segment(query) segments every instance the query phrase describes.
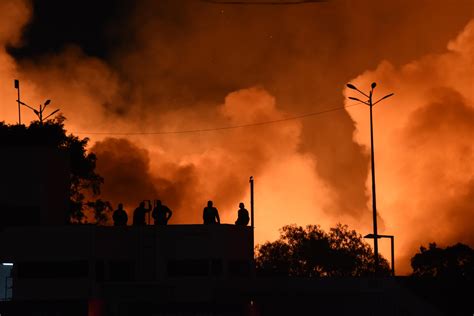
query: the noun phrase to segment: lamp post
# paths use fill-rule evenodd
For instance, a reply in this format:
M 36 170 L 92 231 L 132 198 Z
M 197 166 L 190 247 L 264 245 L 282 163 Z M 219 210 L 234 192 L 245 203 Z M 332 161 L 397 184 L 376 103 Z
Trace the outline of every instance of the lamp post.
M 391 97 L 393 93 L 387 95 L 381 98 L 377 101 L 373 103 L 373 92 L 376 86 L 375 81 L 371 85 L 371 89 L 368 95 L 362 91 L 352 84 L 348 83 L 346 86 L 350 89 L 355 90 L 369 99 L 367 101 L 363 101 L 357 98 L 353 97 L 347 97 L 351 99 L 369 106 L 370 112 L 370 128 L 371 150 L 371 165 L 372 187 L 372 198 L 373 220 L 373 226 L 374 236 L 378 236 L 377 227 L 377 220 L 376 197 L 375 172 L 374 153 L 373 128 L 373 122 L 372 107 L 376 104 L 385 99 Z M 375 274 L 378 275 L 379 265 L 378 242 L 378 238 L 374 238 Z
M 376 238 L 373 237 L 376 235 L 372 234 L 367 234 L 369 235 L 364 236 L 364 238 L 375 239 L 384 238 L 390 238 L 391 242 L 391 268 L 392 276 L 395 276 L 395 270 L 394 251 L 394 236 L 392 235 L 378 235 L 378 237 Z
M 34 108 L 27 104 L 19 100 L 17 100 L 19 104 L 20 104 L 32 110 L 37 116 L 41 125 L 44 121 L 60 110 L 58 109 L 54 110 L 54 111 L 45 117 L 43 119 L 43 113 L 46 107 L 46 106 L 50 104 L 51 100 L 46 100 L 43 105 L 41 103 L 39 106 L 39 110 L 34 109 Z

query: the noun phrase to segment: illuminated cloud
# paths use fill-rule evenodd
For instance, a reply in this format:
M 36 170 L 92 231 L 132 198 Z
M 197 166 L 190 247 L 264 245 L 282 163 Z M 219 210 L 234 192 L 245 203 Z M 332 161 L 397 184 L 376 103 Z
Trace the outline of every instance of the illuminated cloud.
M 127 41 L 106 60 L 85 55 L 80 46 L 67 45 L 58 54 L 16 61 L 6 52 L 9 45 L 22 45 L 22 30 L 33 14 L 29 1 L 0 1 L 0 119 L 13 124 L 17 119 L 13 78 L 21 79 L 23 100 L 34 105 L 49 97 L 67 118 L 66 127 L 70 132 L 91 138 L 91 150 L 97 151 L 99 171 L 106 177 L 102 195 L 114 204 L 126 201 L 129 213 L 143 198 L 161 198 L 175 211 L 172 223 L 200 223 L 202 208 L 208 199 L 214 199 L 224 222 L 234 223 L 238 202 L 248 200 L 248 176 L 256 178 L 256 242 L 275 238 L 281 225 L 292 223 L 332 225 L 342 221 L 363 234 L 371 230 L 368 176 L 369 171 L 367 109 L 356 107 L 300 120 L 247 128 L 210 132 L 157 135 L 131 135 L 127 132 L 181 131 L 242 124 L 279 119 L 297 114 L 319 111 L 343 105 L 341 89 L 352 78 L 366 69 L 376 69 L 357 78 L 354 83 L 366 88 L 372 80 L 378 81 L 377 94 L 395 92 L 396 96 L 375 108 L 376 148 L 381 222 L 385 223 L 385 232 L 396 235 L 397 252 L 407 273 L 408 257 L 423 242 L 469 241 L 469 203 L 472 199 L 472 148 L 471 134 L 473 48 L 472 23 L 445 48 L 472 16 L 472 0 L 446 1 L 339 1 L 290 7 L 218 6 L 198 1 L 137 1 L 128 19 L 116 22 L 114 31 Z M 120 169 L 122 165 L 137 166 L 134 175 Z M 23 123 L 35 119 L 31 113 L 23 110 Z
M 449 44 L 446 52 L 428 55 L 400 67 L 396 67 L 385 61 L 373 71 L 367 71 L 350 82 L 360 87 L 368 87 L 373 80 L 380 84 L 375 90 L 378 97 L 394 91 L 396 95 L 374 107 L 374 124 L 378 194 L 378 209 L 385 222 L 385 233 L 394 234 L 397 239 L 397 251 L 399 259 L 403 259 L 403 271 L 408 271 L 408 259 L 420 245 L 435 241 L 439 244 L 446 245 L 461 242 L 473 245 L 474 214 L 473 210 L 474 192 L 474 168 L 472 162 L 474 158 L 474 81 L 474 20 Z M 350 109 L 350 113 L 357 125 L 355 140 L 365 146 L 369 146 L 368 110 Z M 345 90 L 346 96 L 353 95 L 353 90 Z

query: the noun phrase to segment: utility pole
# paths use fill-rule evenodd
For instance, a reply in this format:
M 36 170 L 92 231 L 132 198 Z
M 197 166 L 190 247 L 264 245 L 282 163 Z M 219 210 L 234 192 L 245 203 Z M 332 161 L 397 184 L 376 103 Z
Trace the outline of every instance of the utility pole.
M 377 219 L 376 196 L 375 173 L 374 149 L 373 130 L 373 110 L 372 112 L 373 104 L 372 100 L 374 84 L 372 84 L 372 88 L 369 95 L 370 122 L 370 128 L 371 150 L 371 166 L 372 188 L 372 194 L 373 216 L 373 227 L 374 235 L 378 237 Z M 378 238 L 374 238 L 375 267 L 375 272 L 378 276 L 379 263 L 378 242 Z
M 250 184 L 250 195 L 251 213 L 251 224 L 252 230 L 254 227 L 254 179 L 252 175 L 249 180 Z
M 254 247 L 255 249 L 254 238 L 255 229 L 254 222 L 254 179 L 252 175 L 249 180 L 250 186 L 250 198 L 251 218 L 251 234 L 252 242 L 251 240 L 252 248 L 252 252 L 254 253 L 253 257 L 255 258 Z
M 255 235 L 254 216 L 254 180 L 253 176 L 250 176 L 249 180 L 250 186 L 250 216 L 251 236 L 252 256 L 252 267 L 251 272 L 252 270 L 252 276 L 255 277 L 255 245 L 254 240 L 255 242 L 254 233 Z
M 393 93 L 387 95 L 375 102 L 373 102 L 373 92 L 376 86 L 375 81 L 371 85 L 371 89 L 368 95 L 362 91 L 352 84 L 348 83 L 347 86 L 350 89 L 358 91 L 358 92 L 369 99 L 367 101 L 363 101 L 357 98 L 353 97 L 348 97 L 349 99 L 354 100 L 369 106 L 370 112 L 370 129 L 371 151 L 371 169 L 372 191 L 373 226 L 374 244 L 374 254 L 375 274 L 378 275 L 379 269 L 378 237 L 377 220 L 376 195 L 375 172 L 374 146 L 373 133 L 373 117 L 372 110 L 373 106 L 381 101 L 394 95 Z

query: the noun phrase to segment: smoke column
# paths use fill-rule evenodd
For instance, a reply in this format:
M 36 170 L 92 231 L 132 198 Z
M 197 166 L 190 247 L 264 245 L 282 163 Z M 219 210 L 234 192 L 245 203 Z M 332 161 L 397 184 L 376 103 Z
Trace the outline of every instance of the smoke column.
M 458 36 L 447 45 L 447 52 L 428 55 L 397 68 L 388 62 L 383 62 L 373 71 L 365 72 L 352 81 L 358 87 L 368 87 L 372 81 L 382 83 L 376 89 L 376 95 L 380 97 L 395 91 L 395 96 L 375 106 L 374 126 L 378 192 L 379 215 L 385 220 L 385 233 L 396 235 L 398 260 L 405 263 L 419 246 L 434 241 L 444 246 L 460 242 L 474 245 L 474 168 L 472 162 L 474 158 L 474 67 L 474 20 L 472 20 Z M 369 146 L 368 110 L 348 110 L 358 126 L 354 138 L 364 146 Z M 352 95 L 354 91 L 346 90 L 345 95 Z
M 248 176 L 256 178 L 256 242 L 275 239 L 284 224 L 320 224 L 325 228 L 338 222 L 346 223 L 363 234 L 371 231 L 371 217 L 367 109 L 357 107 L 284 123 L 215 132 L 157 135 L 125 135 L 129 132 L 175 131 L 210 128 L 278 119 L 297 114 L 319 111 L 344 105 L 342 91 L 345 84 L 355 78 L 354 84 L 365 88 L 372 81 L 378 81 L 377 95 L 395 91 L 396 97 L 375 107 L 377 179 L 381 229 L 388 234 L 395 234 L 400 272 L 409 272 L 409 258 L 421 243 L 435 241 L 441 244 L 457 241 L 473 242 L 469 237 L 473 186 L 472 155 L 472 23 L 462 30 L 473 16 L 472 0 L 446 1 L 337 1 L 290 7 L 223 6 L 194 1 L 161 1 L 139 0 L 127 19 L 117 21 L 113 30 L 126 40 L 106 59 L 89 56 L 78 45 L 68 44 L 58 53 L 39 56 L 33 60 L 15 60 L 7 51 L 7 47 L 27 45 L 21 33 L 35 13 L 29 1 L 1 1 L 0 7 L 0 119 L 13 124 L 18 119 L 12 79 L 21 79 L 23 101 L 36 105 L 50 98 L 66 117 L 66 129 L 82 137 L 90 137 L 90 149 L 98 154 L 98 171 L 106 178 L 101 195 L 115 206 L 122 201 L 130 213 L 141 200 L 159 198 L 174 210 L 173 223 L 200 223 L 203 205 L 210 199 L 214 200 L 224 223 L 234 223 L 239 202 L 248 203 Z M 31 112 L 23 108 L 23 123 L 35 119 Z M 94 134 L 95 132 L 123 133 L 119 135 Z

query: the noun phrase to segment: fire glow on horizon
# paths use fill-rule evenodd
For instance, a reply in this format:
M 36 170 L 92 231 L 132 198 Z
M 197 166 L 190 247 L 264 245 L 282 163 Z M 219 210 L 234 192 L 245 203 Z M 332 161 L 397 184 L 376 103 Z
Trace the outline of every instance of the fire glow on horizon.
M 20 78 L 23 99 L 34 104 L 50 97 L 67 118 L 67 131 L 116 132 L 189 130 L 276 120 L 297 114 L 318 111 L 344 105 L 344 85 L 351 81 L 361 88 L 378 81 L 377 96 L 395 91 L 396 97 L 374 107 L 376 175 L 380 232 L 395 235 L 399 272 L 409 273 L 409 258 L 421 244 L 434 241 L 440 244 L 463 242 L 473 246 L 474 158 L 474 104 L 473 100 L 474 26 L 471 1 L 460 1 L 455 5 L 442 1 L 423 3 L 404 1 L 388 4 L 371 1 L 337 1 L 286 8 L 240 7 L 223 7 L 197 1 L 177 2 L 142 0 L 123 28 L 134 35 L 132 48 L 117 51 L 111 61 L 85 55 L 79 46 L 69 45 L 59 54 L 42 58 L 41 63 L 14 60 L 5 50 L 6 45 L 22 45 L 22 29 L 34 14 L 28 1 L 5 0 L 0 5 L 0 120 L 15 124 L 17 117 L 13 79 Z M 313 117 L 274 124 L 214 132 L 176 135 L 120 136 L 90 135 L 90 149 L 98 155 L 98 171 L 106 179 L 101 195 L 115 205 L 122 201 L 130 213 L 141 199 L 160 198 L 174 210 L 172 223 L 200 223 L 204 203 L 211 198 L 220 210 L 222 222 L 234 223 L 239 201 L 249 202 L 248 177 L 252 174 L 256 180 L 256 242 L 277 239 L 279 228 L 286 224 L 319 224 L 326 228 L 339 222 L 348 224 L 362 234 L 371 232 L 368 110 L 361 106 Z M 433 25 L 415 24 L 426 14 L 433 16 Z M 388 258 L 389 246 L 381 243 L 382 253 Z M 29 113 L 23 112 L 24 123 L 35 118 Z M 388 13 L 395 18 L 389 21 L 385 18 Z

